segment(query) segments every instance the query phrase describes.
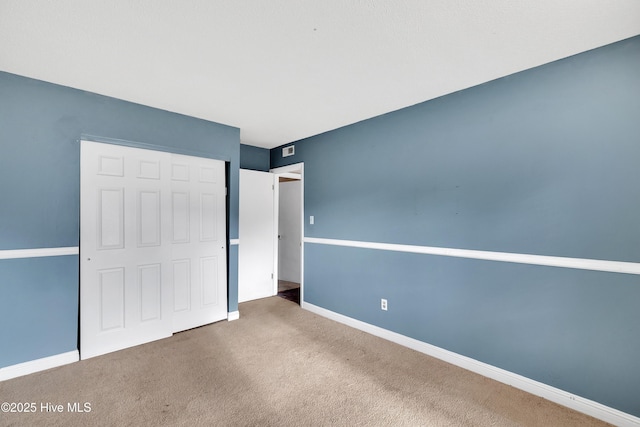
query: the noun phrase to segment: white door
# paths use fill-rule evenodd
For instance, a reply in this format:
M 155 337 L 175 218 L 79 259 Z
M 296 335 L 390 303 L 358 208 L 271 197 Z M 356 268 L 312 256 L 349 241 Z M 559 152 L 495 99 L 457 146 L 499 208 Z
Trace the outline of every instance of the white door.
M 277 288 L 275 284 L 275 269 L 276 231 L 274 205 L 274 191 L 275 179 L 272 173 L 240 169 L 239 181 L 239 244 L 238 298 L 239 302 L 243 302 L 275 295 Z
M 188 199 L 194 202 L 178 208 L 189 209 L 189 223 L 197 230 L 199 241 L 213 241 L 212 223 L 223 222 L 221 233 L 225 238 L 224 213 L 224 178 L 216 202 L 222 204 L 222 219 L 211 220 L 211 214 L 219 215 L 219 209 L 211 208 L 209 188 L 202 189 L 195 183 L 201 181 L 203 164 L 210 169 L 203 172 L 207 177 L 211 177 L 211 170 L 224 169 L 224 162 L 114 145 L 81 141 L 81 225 L 80 346 L 83 359 L 170 336 L 174 330 L 175 294 L 174 283 L 187 276 L 193 290 L 204 280 L 208 280 L 207 287 L 200 289 L 201 295 L 207 295 L 211 312 L 217 312 L 221 303 L 226 316 L 226 268 L 213 265 L 221 260 L 226 265 L 225 245 L 193 245 L 194 231 L 190 227 L 188 236 L 179 242 L 175 242 L 176 206 L 172 199 L 173 178 L 183 169 L 173 167 L 175 162 L 182 166 L 189 164 L 188 175 L 197 195 L 190 190 Z M 185 273 L 185 263 L 205 271 L 204 277 L 190 271 Z M 195 318 L 201 319 L 199 304 L 191 304 L 188 308 Z M 199 325 L 225 317 L 212 316 Z M 215 305 L 212 295 L 223 296 Z M 194 214 L 190 211 L 205 212 L 206 216 Z M 212 278 L 212 271 L 218 276 Z
M 187 156 L 172 155 L 171 162 L 170 230 L 171 262 L 169 279 L 173 289 L 173 331 L 177 332 L 221 320 L 227 317 L 226 239 L 225 169 L 224 162 Z

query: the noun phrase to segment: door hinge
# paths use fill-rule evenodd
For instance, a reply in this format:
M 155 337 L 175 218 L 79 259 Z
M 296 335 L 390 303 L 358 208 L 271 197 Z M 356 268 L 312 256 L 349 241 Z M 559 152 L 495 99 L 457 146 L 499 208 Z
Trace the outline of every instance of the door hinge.
M 225 196 L 228 196 L 228 190 L 226 186 L 225 189 Z
M 272 184 L 272 190 L 275 190 L 275 186 L 276 185 Z
M 274 279 L 274 273 L 271 273 L 271 279 Z

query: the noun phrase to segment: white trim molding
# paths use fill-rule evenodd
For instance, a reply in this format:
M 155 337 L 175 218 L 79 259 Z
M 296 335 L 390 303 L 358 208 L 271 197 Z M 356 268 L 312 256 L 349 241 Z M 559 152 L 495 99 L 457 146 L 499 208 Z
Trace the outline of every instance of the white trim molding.
M 230 245 L 238 245 L 240 244 L 240 240 L 238 239 L 230 239 L 229 241 Z
M 382 250 L 454 257 L 527 264 L 609 272 L 640 275 L 640 263 L 615 261 L 574 258 L 526 254 L 473 250 L 437 247 L 409 245 L 332 239 L 305 237 L 304 242 L 309 243 Z
M 237 310 L 232 312 L 228 312 L 228 315 L 227 320 L 230 321 L 238 320 L 240 318 L 240 314 Z
M 79 247 L 58 247 L 56 248 L 48 248 L 26 249 L 4 250 L 0 250 L 0 259 L 16 259 L 23 258 L 46 257 L 54 256 L 79 255 Z
M 519 389 L 617 426 L 626 427 L 640 427 L 640 418 L 548 385 L 520 375 L 450 351 L 361 321 L 340 314 L 306 302 L 302 308 L 319 315 L 373 335 L 436 358 L 465 369 Z
M 61 366 L 79 361 L 79 353 L 77 349 L 69 352 L 30 361 L 6 367 L 0 368 L 0 381 L 3 381 L 22 376 L 41 371 Z

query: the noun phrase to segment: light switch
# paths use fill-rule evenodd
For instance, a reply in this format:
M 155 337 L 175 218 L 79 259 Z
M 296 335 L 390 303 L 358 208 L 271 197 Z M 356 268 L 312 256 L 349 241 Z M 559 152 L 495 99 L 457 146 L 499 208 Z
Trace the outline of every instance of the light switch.
M 314 216 L 310 216 L 309 219 L 310 226 L 311 225 L 315 224 L 314 223 Z

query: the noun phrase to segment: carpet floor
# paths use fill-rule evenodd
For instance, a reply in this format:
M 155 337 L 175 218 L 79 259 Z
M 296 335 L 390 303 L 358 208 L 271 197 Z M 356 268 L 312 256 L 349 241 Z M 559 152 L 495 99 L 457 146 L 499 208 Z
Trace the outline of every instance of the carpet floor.
M 35 403 L 36 411 L 32 413 L 0 413 L 0 426 L 319 426 L 602 426 L 606 424 L 582 414 L 414 351 L 318 316 L 283 298 L 273 297 L 240 304 L 240 320 L 221 322 L 177 334 L 173 337 L 0 383 L 0 402 Z M 75 403 L 86 412 L 69 412 L 69 406 Z M 41 409 L 48 408 L 64 409 L 54 412 Z

